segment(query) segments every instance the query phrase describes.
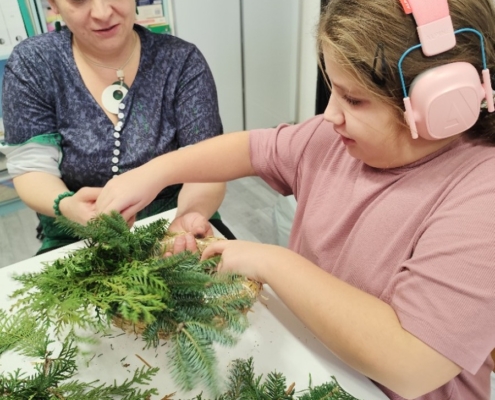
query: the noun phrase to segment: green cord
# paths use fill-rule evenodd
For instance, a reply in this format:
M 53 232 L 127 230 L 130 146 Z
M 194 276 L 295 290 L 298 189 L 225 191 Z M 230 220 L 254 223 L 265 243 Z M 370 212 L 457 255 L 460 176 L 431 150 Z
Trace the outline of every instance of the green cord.
M 53 208 L 56 216 L 61 216 L 62 214 L 59 208 L 59 204 L 61 200 L 67 197 L 73 196 L 76 193 L 72 191 L 68 191 L 58 195 L 56 199 L 55 198 Z

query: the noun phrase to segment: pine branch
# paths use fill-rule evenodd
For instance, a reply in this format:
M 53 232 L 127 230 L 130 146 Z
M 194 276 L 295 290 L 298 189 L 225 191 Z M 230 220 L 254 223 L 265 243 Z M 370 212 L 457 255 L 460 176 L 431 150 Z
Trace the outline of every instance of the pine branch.
M 239 359 L 233 361 L 229 374 L 227 385 L 227 390 L 221 395 L 216 398 L 216 400 L 316 400 L 359 400 L 348 393 L 344 391 L 333 377 L 331 381 L 315 387 L 309 386 L 309 388 L 303 391 L 301 396 L 296 397 L 296 393 L 294 383 L 287 387 L 286 380 L 282 373 L 270 372 L 264 380 L 262 375 L 256 376 L 254 372 L 254 367 L 253 358 L 245 360 Z M 206 400 L 201 393 L 194 398 L 194 400 Z
M 285 377 L 280 373 L 276 372 L 272 372 L 267 375 L 266 383 L 263 386 L 265 392 L 268 399 L 272 399 L 289 400 L 293 398 L 294 390 L 288 390 Z

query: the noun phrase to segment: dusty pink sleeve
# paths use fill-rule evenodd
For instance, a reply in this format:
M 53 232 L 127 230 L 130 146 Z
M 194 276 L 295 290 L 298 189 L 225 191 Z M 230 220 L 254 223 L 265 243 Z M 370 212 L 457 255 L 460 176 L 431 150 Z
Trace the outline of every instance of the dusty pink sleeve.
M 258 175 L 264 180 L 274 189 L 284 195 L 293 194 L 297 186 L 298 170 L 298 166 L 308 144 L 312 138 L 316 130 L 321 126 L 323 119 L 320 115 L 300 124 L 294 125 L 282 124 L 275 128 L 269 129 L 259 129 L 250 131 L 250 155 L 252 165 Z
M 402 265 L 402 269 L 396 278 L 395 289 L 391 303 L 405 329 L 469 372 L 475 374 L 495 345 L 495 162 L 492 158 L 475 166 L 471 171 L 465 171 L 432 209 L 431 213 L 420 228 L 421 233 L 411 258 Z

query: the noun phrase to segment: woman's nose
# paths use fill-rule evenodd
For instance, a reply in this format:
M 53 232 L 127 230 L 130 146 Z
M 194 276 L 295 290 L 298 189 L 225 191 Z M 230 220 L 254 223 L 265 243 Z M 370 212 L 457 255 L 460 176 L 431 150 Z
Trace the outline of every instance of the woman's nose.
M 335 94 L 331 93 L 329 101 L 323 115 L 325 120 L 334 124 L 335 125 L 342 125 L 345 121 L 344 114 L 342 108 L 337 99 Z
M 111 14 L 111 6 L 107 0 L 93 0 L 92 3 L 91 16 L 96 19 L 102 20 L 106 20 Z

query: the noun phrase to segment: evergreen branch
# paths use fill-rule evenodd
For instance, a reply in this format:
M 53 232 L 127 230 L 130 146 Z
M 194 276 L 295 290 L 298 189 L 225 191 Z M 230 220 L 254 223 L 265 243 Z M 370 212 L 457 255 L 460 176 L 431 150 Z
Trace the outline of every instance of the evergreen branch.
M 184 389 L 189 390 L 193 389 L 197 384 L 202 383 L 206 384 L 210 392 L 215 395 L 218 395 L 219 391 L 217 384 L 218 380 L 216 368 L 216 357 L 210 341 L 204 338 L 196 336 L 195 332 L 191 332 L 184 327 L 181 327 L 179 334 L 175 335 L 171 344 L 172 348 L 167 354 L 171 356 L 172 365 L 175 367 L 172 371 L 172 375 L 175 379 Z
M 285 377 L 280 373 L 272 372 L 267 375 L 266 383 L 265 381 L 264 387 L 266 394 L 267 398 L 272 399 L 289 400 L 293 398 L 294 389 L 288 391 Z
M 218 343 L 224 346 L 234 346 L 237 342 L 237 338 L 232 335 L 226 328 L 225 330 L 221 324 L 214 325 L 191 321 L 186 324 L 187 328 L 186 332 L 190 332 L 193 337 L 203 338 L 206 340 Z
M 151 378 L 157 374 L 159 368 L 149 368 L 143 367 L 134 371 L 134 375 L 131 379 L 127 379 L 118 386 L 116 382 L 112 385 L 106 385 L 104 384 L 96 385 L 99 381 L 95 381 L 88 384 L 78 381 L 72 381 L 58 387 L 58 391 L 67 399 L 82 400 L 110 400 L 118 398 L 122 400 L 149 400 L 151 395 L 158 395 L 157 389 L 153 388 L 144 390 L 139 388 L 134 387 L 134 385 L 149 385 Z
M 158 372 L 158 368 L 143 367 L 135 370 L 132 377 L 119 384 L 104 384 L 97 380 L 90 382 L 82 382 L 73 378 L 77 372 L 76 358 L 78 353 L 76 346 L 76 337 L 72 331 L 63 340 L 61 349 L 56 356 L 49 348 L 53 342 L 47 334 L 48 327 L 40 321 L 29 323 L 29 316 L 24 314 L 19 315 L 9 315 L 0 309 L 0 343 L 7 343 L 10 349 L 25 355 L 31 352 L 33 337 L 37 337 L 43 345 L 41 356 L 35 356 L 43 361 L 36 365 L 34 374 L 28 376 L 18 369 L 13 372 L 0 375 L 0 398 L 7 400 L 33 399 L 40 400 L 149 400 L 152 395 L 159 395 L 156 388 L 141 388 L 149 385 L 152 379 Z M 295 397 L 294 385 L 287 386 L 285 377 L 281 373 L 271 372 L 264 381 L 262 375 L 255 376 L 253 358 L 246 360 L 235 360 L 231 367 L 226 391 L 214 399 L 219 400 L 339 400 L 358 400 L 343 390 L 333 376 L 331 381 L 315 387 L 309 386 L 300 397 Z M 206 375 L 217 373 L 214 367 L 214 353 L 210 346 L 206 346 L 207 351 L 199 344 L 209 327 L 196 324 L 192 326 L 178 326 L 173 341 L 179 346 L 172 346 L 171 351 L 175 351 L 185 373 L 179 375 L 180 379 L 187 377 L 189 388 L 200 382 L 209 382 L 216 379 Z M 34 336 L 26 330 L 29 325 L 36 332 Z M 195 399 L 202 400 L 204 395 L 200 393 Z M 15 334 L 13 340 L 7 341 L 11 334 Z M 162 399 L 172 399 L 172 396 L 166 396 Z M 193 360 L 199 356 L 202 360 Z
M 174 379 L 180 386 L 189 390 L 194 386 L 195 380 L 194 373 L 189 368 L 189 361 L 185 352 L 184 345 L 184 338 L 180 335 L 174 335 L 169 342 L 171 348 L 167 352 L 167 356 L 169 357 L 171 370 L 171 374 Z
M 302 395 L 296 397 L 295 385 L 293 384 L 287 387 L 286 380 L 282 373 L 270 372 L 265 380 L 262 375 L 256 376 L 254 372 L 254 367 L 253 358 L 245 360 L 239 359 L 232 362 L 227 383 L 227 390 L 221 395 L 216 398 L 216 400 L 321 400 L 359 400 L 354 397 L 342 389 L 333 376 L 331 381 L 315 387 L 309 385 L 308 389 L 302 391 Z M 206 400 L 201 393 L 194 398 L 194 400 Z
M 45 349 L 51 342 L 45 336 L 46 326 L 39 326 L 39 322 L 33 318 L 29 318 L 21 314 L 8 315 L 4 310 L 0 310 L 0 356 L 6 351 L 14 349 L 20 350 L 24 355 L 35 357 L 43 357 Z
M 248 324 L 244 311 L 250 308 L 255 300 L 242 284 L 244 278 L 233 275 L 218 275 L 214 273 L 219 257 L 200 262 L 200 255 L 186 251 L 166 258 L 159 258 L 163 252 L 162 241 L 167 234 L 168 220 L 159 220 L 130 232 L 125 221 L 117 212 L 110 215 L 101 215 L 82 226 L 61 217 L 56 222 L 70 233 L 84 239 L 87 246 L 44 266 L 39 273 L 24 274 L 13 278 L 22 284 L 22 288 L 15 291 L 12 297 L 16 300 L 14 306 L 20 314 L 35 314 L 36 318 L 52 326 L 56 335 L 61 335 L 67 327 L 99 330 L 108 326 L 113 317 L 125 320 L 126 328 L 142 334 L 147 346 L 157 346 L 162 337 L 174 338 L 175 350 L 170 352 L 173 366 L 177 366 L 173 376 L 189 388 L 197 382 L 203 382 L 215 391 L 218 386 L 213 342 L 229 346 L 236 342 L 236 335 L 244 331 Z M 190 377 L 190 371 L 196 371 L 195 375 Z
M 49 338 L 47 325 L 26 314 L 16 315 L 8 315 L 4 310 L 0 310 L 0 341 L 4 346 L 25 356 L 34 356 L 42 361 L 35 365 L 35 372 L 29 376 L 18 369 L 13 372 L 0 375 L 0 398 L 12 400 L 28 399 L 39 400 L 63 399 L 68 400 L 111 400 L 115 399 L 140 400 L 148 400 L 150 396 L 159 394 L 155 388 L 142 389 L 137 386 L 149 385 L 151 378 L 157 374 L 158 368 L 142 368 L 135 371 L 132 379 L 126 379 L 120 386 L 115 381 L 112 385 L 100 384 L 96 381 L 87 383 L 75 380 L 71 380 L 77 372 L 76 358 L 78 354 L 75 335 L 71 332 L 63 339 L 61 348 L 56 357 L 49 348 L 53 341 Z M 37 344 L 33 343 L 33 339 L 40 340 Z M 32 327 L 33 333 L 27 329 Z
M 204 271 L 209 272 L 213 272 L 216 268 L 221 258 L 221 256 L 216 256 L 201 261 L 200 264 Z

